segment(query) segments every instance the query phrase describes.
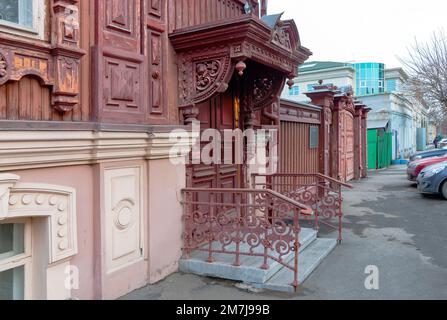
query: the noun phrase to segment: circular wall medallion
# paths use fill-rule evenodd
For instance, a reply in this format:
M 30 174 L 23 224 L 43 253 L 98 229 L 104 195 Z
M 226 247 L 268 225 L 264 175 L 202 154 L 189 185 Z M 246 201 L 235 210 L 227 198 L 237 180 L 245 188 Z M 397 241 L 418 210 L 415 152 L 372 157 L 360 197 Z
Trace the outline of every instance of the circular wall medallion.
M 128 228 L 131 222 L 133 213 L 132 212 L 131 208 L 127 207 L 122 207 L 119 211 L 116 216 L 116 226 L 120 229 L 124 229 Z

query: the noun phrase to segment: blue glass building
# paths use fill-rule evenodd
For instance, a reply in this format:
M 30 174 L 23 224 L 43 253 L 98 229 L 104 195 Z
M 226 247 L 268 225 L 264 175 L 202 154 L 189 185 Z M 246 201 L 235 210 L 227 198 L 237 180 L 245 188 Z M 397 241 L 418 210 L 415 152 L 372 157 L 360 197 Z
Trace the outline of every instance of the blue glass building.
M 380 94 L 385 92 L 385 65 L 382 63 L 373 63 L 370 62 L 366 63 L 355 63 L 351 65 L 356 71 L 356 96 L 364 96 L 369 95 Z

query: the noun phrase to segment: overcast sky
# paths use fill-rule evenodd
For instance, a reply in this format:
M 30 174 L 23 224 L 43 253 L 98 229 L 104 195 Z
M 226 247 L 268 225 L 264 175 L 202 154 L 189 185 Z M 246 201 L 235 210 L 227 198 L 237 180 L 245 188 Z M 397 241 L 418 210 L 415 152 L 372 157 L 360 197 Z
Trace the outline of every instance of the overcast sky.
M 429 39 L 433 31 L 443 29 L 447 32 L 447 0 L 305 0 L 269 0 L 269 13 L 285 12 L 283 18 L 295 20 L 299 31 L 302 44 L 314 53 L 310 60 L 326 60 L 346 62 L 352 61 L 365 62 L 384 62 L 389 67 L 401 66 L 396 56 L 405 56 L 407 47 L 414 43 L 415 37 L 420 41 L 425 41 Z

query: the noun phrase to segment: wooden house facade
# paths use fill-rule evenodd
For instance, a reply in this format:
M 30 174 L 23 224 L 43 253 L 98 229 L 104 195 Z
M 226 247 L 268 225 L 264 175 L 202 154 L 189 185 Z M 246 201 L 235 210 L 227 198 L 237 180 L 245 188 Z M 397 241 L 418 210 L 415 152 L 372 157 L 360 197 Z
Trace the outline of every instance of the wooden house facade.
M 6 298 L 23 299 L 61 299 L 75 297 L 83 299 L 113 299 L 177 271 L 183 244 L 182 234 L 184 209 L 179 198 L 184 187 L 241 189 L 249 184 L 250 174 L 244 165 L 177 165 L 171 160 L 182 156 L 169 152 L 179 141 L 169 139 L 173 130 L 183 130 L 180 143 L 186 150 L 194 144 L 187 133 L 194 121 L 200 121 L 202 128 L 222 129 L 279 127 L 279 96 L 284 85 L 296 76 L 298 66 L 312 53 L 301 45 L 295 22 L 281 20 L 281 15 L 266 16 L 266 2 L 234 0 L 55 0 L 11 1 L 0 21 L 0 224 L 5 238 L 12 233 L 26 244 L 22 251 L 0 259 L 0 272 L 9 271 L 12 276 Z M 73 275 L 73 286 L 65 286 L 66 274 Z

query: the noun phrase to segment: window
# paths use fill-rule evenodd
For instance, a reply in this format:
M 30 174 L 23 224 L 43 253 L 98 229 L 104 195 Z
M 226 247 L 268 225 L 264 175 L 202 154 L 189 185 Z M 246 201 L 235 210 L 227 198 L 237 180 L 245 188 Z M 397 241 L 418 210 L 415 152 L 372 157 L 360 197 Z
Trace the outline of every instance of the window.
M 0 3 L 0 20 L 2 20 L 2 23 L 8 23 L 31 29 L 33 28 L 33 0 L 2 0 Z
M 289 91 L 289 96 L 298 96 L 300 94 L 300 90 L 299 86 L 294 86 L 290 88 Z
M 360 87 L 363 88 L 367 88 L 367 81 L 360 81 Z
M 28 271 L 30 267 L 31 259 L 31 249 L 30 226 L 29 221 L 21 220 L 19 221 L 5 221 L 0 223 L 0 300 L 22 300 L 28 297 L 27 291 L 30 287 L 25 285 Z
M 47 0 L 0 0 L 0 32 L 5 32 L 23 36 L 36 38 L 40 39 L 44 39 L 46 7 L 48 5 Z
M 310 129 L 310 141 L 309 145 L 310 149 L 315 149 L 319 147 L 319 127 L 313 126 L 311 126 Z
M 394 79 L 390 79 L 389 81 L 388 79 L 386 83 L 387 87 L 387 92 L 393 92 L 397 90 L 397 81 Z

